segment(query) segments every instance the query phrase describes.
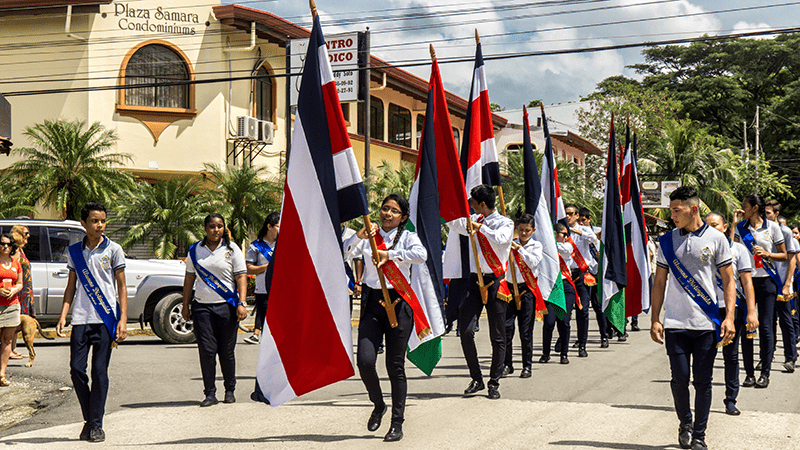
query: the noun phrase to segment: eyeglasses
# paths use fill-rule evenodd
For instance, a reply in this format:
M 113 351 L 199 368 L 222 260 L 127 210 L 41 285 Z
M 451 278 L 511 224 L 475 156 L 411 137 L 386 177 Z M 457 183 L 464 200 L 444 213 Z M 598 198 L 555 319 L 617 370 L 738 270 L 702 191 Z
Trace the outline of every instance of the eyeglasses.
M 381 212 L 387 213 L 391 213 L 394 215 L 402 215 L 402 211 L 399 210 L 395 208 L 392 208 L 388 206 L 384 206 L 381 208 Z
M 11 243 L 7 242 L 0 242 L 0 246 L 2 246 L 11 247 L 12 245 Z

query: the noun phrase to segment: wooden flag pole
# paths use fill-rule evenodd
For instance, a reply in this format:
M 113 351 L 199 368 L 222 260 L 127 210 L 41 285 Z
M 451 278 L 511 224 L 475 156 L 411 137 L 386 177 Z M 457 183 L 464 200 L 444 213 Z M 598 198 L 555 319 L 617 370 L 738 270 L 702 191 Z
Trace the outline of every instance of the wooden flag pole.
M 309 0 L 309 4 L 312 15 L 312 18 L 316 18 L 317 14 L 317 10 L 316 5 L 314 0 Z
M 516 305 L 518 311 L 521 310 L 521 298 L 517 284 L 516 269 L 515 271 L 511 263 L 514 257 L 513 254 L 513 250 L 510 250 L 508 268 L 511 272 L 513 285 L 513 294 Z M 501 214 L 508 217 L 506 211 L 506 207 L 504 198 L 504 194 L 502 186 L 498 186 L 498 192 L 500 199 Z
M 368 215 L 364 215 L 363 218 L 368 235 L 373 256 L 373 262 L 376 267 L 383 295 L 383 299 L 380 304 L 385 308 L 390 325 L 393 329 L 398 326 L 398 324 L 395 312 L 395 306 L 400 300 L 399 298 L 393 302 L 391 301 L 383 272 L 383 268 L 378 266 L 377 260 L 378 250 L 376 241 L 373 232 L 371 222 Z

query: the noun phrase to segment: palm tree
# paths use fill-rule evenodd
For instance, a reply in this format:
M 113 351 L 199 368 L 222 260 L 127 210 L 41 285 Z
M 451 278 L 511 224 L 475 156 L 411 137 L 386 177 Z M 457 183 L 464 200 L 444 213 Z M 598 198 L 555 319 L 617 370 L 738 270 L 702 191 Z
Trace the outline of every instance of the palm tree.
M 108 152 L 118 141 L 118 135 L 112 130 L 106 130 L 98 121 L 86 128 L 85 121 L 47 120 L 43 123 L 26 128 L 24 133 L 32 142 L 33 148 L 18 148 L 13 151 L 23 159 L 10 166 L 10 173 L 19 184 L 24 183 L 33 197 L 56 208 L 64 218 L 76 219 L 83 204 L 90 201 L 112 203 L 118 194 L 132 186 L 132 176 L 111 166 L 122 164 L 132 159 L 128 154 Z
M 36 211 L 33 206 L 37 198 L 33 196 L 30 191 L 23 186 L 18 185 L 8 174 L 0 178 L 0 217 L 7 218 L 22 216 L 31 216 L 35 215 Z
M 736 178 L 734 169 L 735 155 L 728 149 L 719 149 L 718 142 L 692 121 L 669 121 L 663 131 L 663 140 L 651 150 L 651 154 L 641 156 L 638 161 L 642 173 L 668 174 L 681 181 L 682 185 L 696 187 L 702 203 L 701 207 L 704 211 L 713 210 L 729 215 L 738 207 L 739 201 L 733 195 L 733 186 Z
M 415 165 L 410 163 L 401 162 L 400 167 L 396 170 L 391 164 L 384 160 L 376 171 L 370 173 L 369 177 L 365 182 L 370 194 L 369 203 L 370 211 L 375 212 L 379 211 L 383 200 L 389 193 L 396 193 L 408 198 L 414 182 L 415 172 Z
M 129 196 L 119 203 L 113 222 L 122 222 L 124 226 L 112 234 L 119 236 L 119 244 L 126 250 L 140 243 L 151 241 L 154 254 L 158 258 L 167 259 L 174 258 L 178 245 L 187 245 L 202 238 L 205 199 L 195 193 L 200 190 L 199 183 L 190 177 L 157 182 L 154 186 L 146 182 L 136 183 Z
M 282 186 L 277 178 L 269 178 L 267 169 L 262 167 L 254 167 L 245 161 L 241 167 L 227 166 L 224 170 L 215 164 L 205 164 L 209 179 L 217 188 L 207 190 L 204 195 L 208 198 L 214 209 L 225 217 L 230 231 L 232 240 L 241 246 L 246 242 L 248 231 L 257 231 L 268 214 L 273 211 L 278 211 L 281 205 Z

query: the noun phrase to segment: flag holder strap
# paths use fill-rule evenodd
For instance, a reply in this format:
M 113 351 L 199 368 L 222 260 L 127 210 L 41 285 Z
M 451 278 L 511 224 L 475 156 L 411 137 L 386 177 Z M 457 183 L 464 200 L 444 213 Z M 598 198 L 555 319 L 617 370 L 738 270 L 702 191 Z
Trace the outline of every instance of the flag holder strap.
M 472 250 L 476 268 L 476 272 L 482 303 L 485 305 L 488 301 L 488 288 L 495 282 L 491 281 L 487 286 L 484 282 L 483 275 L 480 263 L 478 248 L 475 235 L 475 231 L 471 217 L 466 217 L 468 232 L 470 237 Z
M 514 261 L 513 252 L 513 248 L 509 253 L 509 262 L 508 267 L 511 272 L 512 279 L 513 285 L 513 295 L 518 312 L 521 311 L 521 298 L 517 284 L 516 271 L 512 265 Z M 506 207 L 505 203 L 503 190 L 502 186 L 498 186 L 498 191 L 500 199 L 501 214 L 506 216 Z M 476 31 L 476 37 L 477 35 L 477 29 Z
M 384 306 L 390 326 L 394 328 L 398 326 L 395 310 L 395 306 L 400 300 L 399 298 L 393 302 L 391 301 L 385 279 L 383 267 L 379 267 L 376 259 L 378 254 L 377 244 L 372 229 L 372 224 L 368 215 L 364 215 L 363 217 L 370 243 L 373 256 L 373 262 L 376 267 L 383 295 L 383 299 L 380 303 Z

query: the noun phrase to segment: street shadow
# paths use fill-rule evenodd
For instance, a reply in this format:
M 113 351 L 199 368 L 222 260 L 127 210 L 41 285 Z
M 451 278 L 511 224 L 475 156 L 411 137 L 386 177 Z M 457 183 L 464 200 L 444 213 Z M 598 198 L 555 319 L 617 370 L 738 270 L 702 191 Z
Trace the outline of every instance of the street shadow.
M 81 442 L 76 438 L 43 437 L 19 438 L 15 438 L 11 437 L 9 438 L 0 440 L 0 445 L 8 445 L 31 444 L 53 444 L 58 443 Z
M 174 445 L 189 446 L 205 444 L 246 444 L 263 443 L 288 442 L 332 443 L 337 442 L 352 440 L 382 439 L 382 437 L 371 435 L 355 436 L 357 435 L 344 435 L 338 436 L 314 434 L 300 434 L 296 435 L 273 436 L 253 438 L 249 439 L 243 438 L 205 437 L 161 442 L 157 442 L 130 444 L 124 446 L 143 446 Z
M 572 440 L 568 441 L 557 441 L 548 443 L 551 445 L 565 446 L 571 448 L 578 447 L 597 448 L 623 450 L 659 450 L 676 449 L 680 447 L 673 445 L 669 445 L 659 446 L 621 443 L 592 441 L 583 441 Z
M 197 406 L 201 402 L 197 401 L 190 401 L 186 400 L 184 401 L 176 401 L 154 402 L 133 403 L 120 405 L 121 408 L 129 408 L 133 409 L 144 408 L 155 408 L 176 407 Z
M 616 404 L 614 405 L 610 405 L 611 407 L 618 408 L 628 409 L 643 410 L 660 411 L 673 412 L 675 411 L 674 407 L 670 406 L 641 405 L 621 404 Z
M 423 393 L 413 394 L 409 393 L 406 397 L 421 400 L 428 400 L 448 398 L 467 398 L 475 396 L 481 397 L 481 395 L 466 396 L 461 393 Z

